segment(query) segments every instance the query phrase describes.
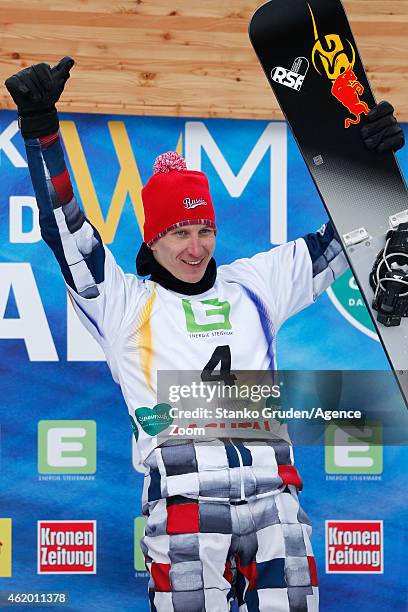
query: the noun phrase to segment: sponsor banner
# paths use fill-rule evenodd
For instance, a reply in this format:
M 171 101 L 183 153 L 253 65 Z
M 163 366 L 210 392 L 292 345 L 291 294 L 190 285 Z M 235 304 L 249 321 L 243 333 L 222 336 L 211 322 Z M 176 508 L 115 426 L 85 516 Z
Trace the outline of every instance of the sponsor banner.
M 379 342 L 377 334 L 366 307 L 360 291 L 356 283 L 352 272 L 348 270 L 328 288 L 327 294 L 334 305 L 347 321 L 357 329 L 371 338 Z
M 146 520 L 145 516 L 139 516 L 134 519 L 134 568 L 136 571 L 138 577 L 147 577 L 148 575 L 146 568 L 144 555 L 141 548 L 141 539 L 144 535 Z
M 382 423 L 365 421 L 364 426 L 354 426 L 349 423 L 339 424 L 330 423 L 326 425 L 325 436 L 325 470 L 327 474 L 382 474 L 383 468 Z
M 96 574 L 96 521 L 70 520 L 39 520 L 38 525 L 38 574 Z
M 111 586 L 120 585 L 121 611 L 148 611 L 147 586 L 139 550 L 133 563 L 134 518 L 142 492 L 143 477 L 134 436 L 130 445 L 129 419 L 122 398 L 106 367 L 103 351 L 79 322 L 69 301 L 59 268 L 40 234 L 37 209 L 15 111 L 0 111 L 0 157 L 2 180 L 0 199 L 0 351 L 3 404 L 0 409 L 1 445 L 0 501 L 2 516 L 13 517 L 13 578 L 7 586 L 14 589 L 38 590 L 36 521 L 45 516 L 77 516 L 79 499 L 83 516 L 94 516 L 96 496 L 98 500 L 98 529 L 107 529 L 95 580 L 66 576 L 66 585 L 75 609 L 100 610 L 100 601 L 95 601 L 94 581 L 107 609 L 116 610 L 118 589 Z M 140 245 L 143 220 L 140 189 L 149 179 L 156 156 L 168 150 L 180 150 L 191 169 L 204 171 L 209 179 L 219 227 L 216 256 L 218 266 L 248 256 L 316 230 L 327 219 L 314 185 L 285 122 L 73 114 L 62 113 L 61 136 L 76 196 L 125 272 L 135 273 L 135 257 Z M 332 508 L 346 508 L 360 516 L 369 516 L 373 508 L 382 507 L 381 517 L 386 523 L 385 544 L 387 553 L 385 576 L 371 576 L 369 589 L 363 586 L 359 575 L 327 576 L 321 570 L 322 606 L 325 611 L 348 612 L 351 599 L 359 610 L 371 610 L 373 599 L 385 609 L 403 610 L 406 601 L 404 561 L 407 547 L 398 535 L 405 518 L 406 496 L 402 483 L 407 457 L 406 447 L 383 447 L 383 482 L 355 482 L 353 474 L 346 475 L 347 481 L 326 482 L 323 445 L 295 448 L 296 463 L 305 483 L 302 504 L 314 520 L 314 547 L 318 567 L 324 568 L 325 559 L 323 525 Z M 350 274 L 333 287 L 334 300 L 322 295 L 316 304 L 287 321 L 278 335 L 278 358 L 281 369 L 382 370 L 389 367 L 379 344 L 370 333 L 368 314 Z M 186 328 L 196 339 L 207 333 L 227 344 L 235 323 L 225 303 L 202 304 L 188 299 L 183 312 Z M 51 456 L 46 451 L 48 428 L 43 431 L 41 458 L 37 467 L 38 420 L 51 422 L 70 421 L 87 430 L 85 437 L 52 437 Z M 98 478 L 90 482 L 94 468 L 90 431 L 78 417 L 98 423 L 98 447 L 103 449 L 98 465 Z M 307 78 L 315 68 L 301 60 L 284 68 Z M 0 578 L 12 570 L 8 560 L 4 570 L 6 539 L 0 522 L 0 540 L 4 543 L 0 555 Z M 379 459 L 372 454 L 373 442 L 367 439 L 368 453 L 345 453 L 349 460 L 368 456 L 379 471 Z M 161 411 L 156 407 L 157 419 L 150 424 L 139 411 L 137 417 L 152 431 L 161 426 Z M 46 555 L 53 550 L 47 543 L 44 554 L 49 568 L 57 569 L 57 555 Z M 408 148 L 397 154 L 403 172 L 408 166 Z M 296 83 L 296 76 L 285 74 L 283 87 Z M 339 456 L 331 457 L 330 469 L 338 467 Z M 384 487 L 393 494 L 385 497 Z M 350 499 L 358 500 L 351 509 Z
M 96 422 L 92 420 L 43 420 L 38 423 L 38 471 L 42 474 L 94 474 L 96 470 Z
M 383 520 L 375 520 L 360 521 L 355 520 L 327 520 L 326 525 L 326 573 L 369 573 L 382 574 L 384 570 L 383 559 Z
M 0 518 L 0 578 L 6 578 L 12 576 L 12 518 Z
M 141 240 L 143 214 L 140 190 L 151 174 L 155 157 L 167 149 L 178 150 L 185 156 L 189 169 L 206 172 L 217 211 L 217 224 L 222 230 L 222 238 L 217 245 L 217 263 L 221 264 L 245 257 L 316 230 L 327 216 L 284 122 L 167 119 L 109 116 L 66 115 L 61 114 L 61 136 L 74 189 L 87 217 L 96 225 L 102 237 L 125 271 L 134 271 L 134 258 Z M 48 248 L 41 239 L 37 206 L 30 181 L 25 154 L 14 113 L 3 110 L 0 114 L 0 148 L 3 185 L 1 208 L 5 219 L 0 229 L 2 256 L 0 280 L 0 343 L 10 342 L 19 350 L 18 362 L 96 362 L 104 360 L 103 351 L 79 322 L 66 296 L 60 274 Z M 339 351 L 350 323 L 370 337 L 358 339 L 362 349 L 354 353 L 355 367 L 388 367 L 380 347 L 373 348 L 371 340 L 375 335 L 366 309 L 351 276 L 344 275 L 329 291 L 332 303 L 346 319 L 331 327 L 334 350 L 317 337 L 313 325 L 301 324 L 317 317 L 305 312 L 295 322 L 289 321 L 281 333 L 287 348 L 282 366 L 295 369 L 303 359 L 300 347 L 306 346 L 309 354 L 324 353 L 324 363 L 338 368 L 346 367 L 347 344 Z M 196 305 L 187 300 L 185 306 L 186 321 L 191 334 L 221 334 L 227 336 L 231 333 L 227 305 L 218 303 Z M 294 59 L 292 72 L 301 75 L 306 74 L 308 66 L 304 57 Z M 318 307 L 319 313 L 334 307 L 321 299 Z M 187 206 L 206 205 L 189 199 Z M 291 334 L 299 325 L 303 325 L 301 334 Z M 314 362 L 316 368 L 323 367 L 323 362 Z

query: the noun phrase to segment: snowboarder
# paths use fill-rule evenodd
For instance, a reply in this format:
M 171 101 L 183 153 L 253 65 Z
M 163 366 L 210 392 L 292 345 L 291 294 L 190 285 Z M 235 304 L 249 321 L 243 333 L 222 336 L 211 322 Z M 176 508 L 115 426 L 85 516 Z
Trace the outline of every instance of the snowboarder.
M 148 518 L 142 545 L 150 574 L 149 591 L 151 611 L 225 611 L 236 596 L 241 610 L 309 611 L 318 609 L 317 573 L 310 542 L 311 523 L 297 501 L 302 482 L 293 462 L 292 447 L 284 440 L 206 439 L 202 441 L 183 439 L 159 445 L 158 435 L 168 423 L 167 407 L 156 403 L 156 375 L 159 370 L 200 370 L 213 373 L 221 361 L 220 378 L 239 370 L 268 370 L 275 368 L 276 334 L 284 321 L 314 301 L 348 266 L 330 221 L 315 233 L 248 258 L 217 267 L 213 257 L 217 226 L 207 178 L 202 172 L 188 170 L 182 157 L 172 151 L 157 157 L 153 174 L 141 193 L 145 212 L 144 241 L 137 258 L 137 270 L 144 280 L 123 272 L 81 209 L 74 194 L 59 137 L 56 105 L 75 62 L 66 56 L 53 68 L 44 63 L 31 66 L 7 79 L 6 85 L 16 104 L 31 177 L 38 204 L 42 237 L 54 252 L 78 316 L 103 348 L 112 376 L 120 385 L 129 410 L 142 461 L 146 469 L 142 508 Z M 387 102 L 370 111 L 364 135 L 368 147 L 394 149 L 402 145 L 402 133 Z

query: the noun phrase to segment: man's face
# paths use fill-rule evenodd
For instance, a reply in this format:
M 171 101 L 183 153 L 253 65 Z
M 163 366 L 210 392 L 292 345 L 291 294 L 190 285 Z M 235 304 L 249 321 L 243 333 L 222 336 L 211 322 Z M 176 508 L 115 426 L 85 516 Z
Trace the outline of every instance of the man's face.
M 215 233 L 213 229 L 205 225 L 192 225 L 175 229 L 170 231 L 151 246 L 155 259 L 174 276 L 183 282 L 194 283 L 199 282 L 203 277 L 208 264 L 213 254 L 215 246 Z

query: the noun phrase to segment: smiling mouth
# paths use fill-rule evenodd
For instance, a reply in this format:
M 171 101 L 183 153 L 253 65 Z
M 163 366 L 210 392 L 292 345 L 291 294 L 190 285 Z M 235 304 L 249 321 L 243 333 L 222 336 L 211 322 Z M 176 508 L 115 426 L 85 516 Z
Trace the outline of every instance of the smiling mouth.
M 198 260 L 186 260 L 182 259 L 183 263 L 194 267 L 195 266 L 199 266 L 205 259 L 205 257 L 202 258 Z

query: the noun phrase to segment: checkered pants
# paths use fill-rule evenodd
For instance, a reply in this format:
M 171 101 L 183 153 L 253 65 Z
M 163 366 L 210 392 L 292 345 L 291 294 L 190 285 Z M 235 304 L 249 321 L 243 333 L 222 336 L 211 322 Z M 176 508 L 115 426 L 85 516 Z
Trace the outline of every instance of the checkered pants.
M 314 612 L 318 610 L 318 596 L 316 566 L 310 543 L 311 526 L 298 501 L 296 488 L 290 484 L 282 492 L 244 502 L 223 502 L 196 500 L 181 496 L 173 496 L 150 503 L 144 537 L 141 543 L 150 575 L 149 588 L 151 612 L 220 612 L 229 610 L 233 600 L 237 598 L 240 612 Z

